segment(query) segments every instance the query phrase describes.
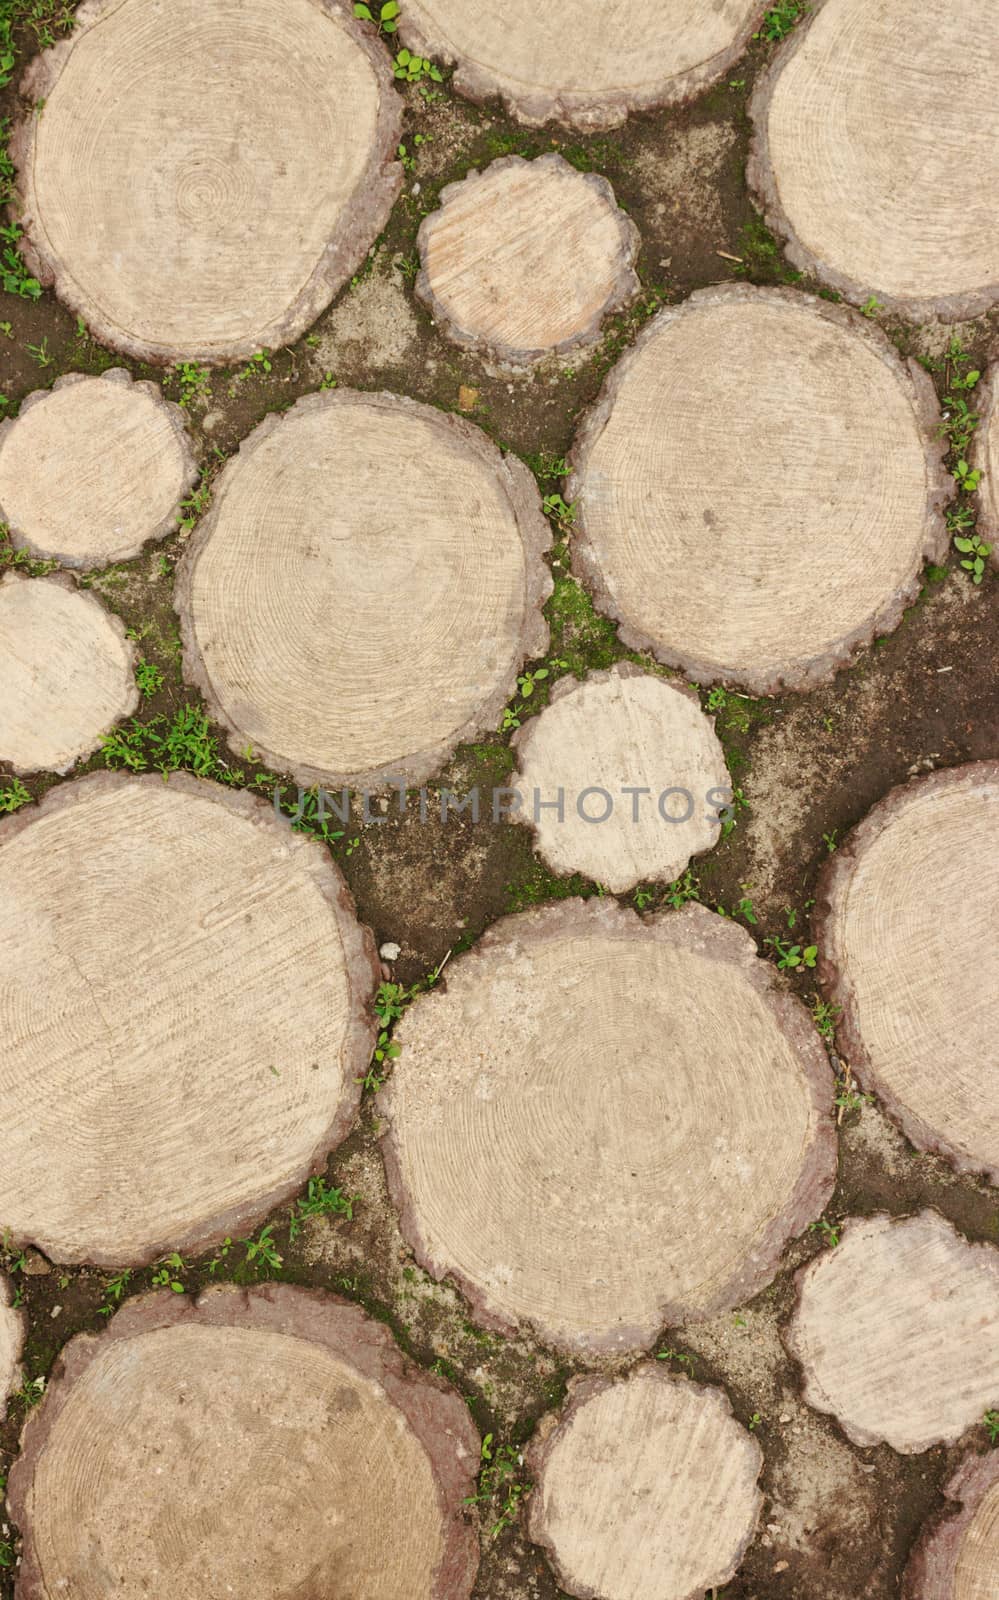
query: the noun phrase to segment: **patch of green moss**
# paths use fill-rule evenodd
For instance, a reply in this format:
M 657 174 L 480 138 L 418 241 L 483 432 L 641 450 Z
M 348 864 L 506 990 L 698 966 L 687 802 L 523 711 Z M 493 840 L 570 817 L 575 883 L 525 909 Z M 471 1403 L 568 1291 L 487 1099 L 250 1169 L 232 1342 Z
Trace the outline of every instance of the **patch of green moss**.
M 617 635 L 613 622 L 597 613 L 589 596 L 573 577 L 556 576 L 554 591 L 545 609 L 551 628 L 551 654 L 564 660 L 573 674 L 579 678 L 590 670 L 608 667 L 625 654 Z
M 739 248 L 742 258 L 742 265 L 736 269 L 738 273 L 754 282 L 795 284 L 802 280 L 803 274 L 785 264 L 778 242 L 760 217 L 756 217 L 741 228 Z
M 533 860 L 527 876 L 519 882 L 514 881 L 507 884 L 508 907 L 511 912 L 522 911 L 547 902 L 564 900 L 572 898 L 589 898 L 601 891 L 591 881 L 579 874 L 561 878 L 551 874 L 537 860 Z

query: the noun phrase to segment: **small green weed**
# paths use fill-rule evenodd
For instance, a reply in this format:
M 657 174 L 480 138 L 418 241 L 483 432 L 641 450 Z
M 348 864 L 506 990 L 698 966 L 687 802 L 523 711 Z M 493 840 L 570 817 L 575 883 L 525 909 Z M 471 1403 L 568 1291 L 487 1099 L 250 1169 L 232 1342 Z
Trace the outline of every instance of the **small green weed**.
M 976 534 L 969 537 L 954 537 L 955 548 L 964 556 L 959 565 L 970 574 L 974 584 L 979 585 L 983 582 L 986 568 L 986 561 L 992 551 L 991 544 L 984 542 Z
M 827 1042 L 832 1043 L 835 1037 L 835 1029 L 842 1008 L 838 1004 L 825 1002 L 816 994 L 812 1011 L 812 1019 L 822 1039 Z
M 667 1361 L 675 1363 L 685 1369 L 690 1377 L 694 1377 L 695 1367 L 693 1358 L 688 1354 L 682 1353 L 672 1348 L 668 1348 L 656 1353 L 656 1359 L 660 1361 Z
M 402 48 L 395 57 L 393 68 L 395 78 L 409 84 L 418 83 L 425 79 L 438 83 L 443 82 L 443 76 L 439 68 L 429 60 Z
M 567 533 L 575 523 L 577 501 L 567 503 L 559 493 L 553 493 L 546 496 L 543 501 L 543 508 L 546 515 L 554 521 L 558 529 L 563 533 Z
M 33 1379 L 26 1379 L 18 1390 L 13 1391 L 11 1398 L 21 1403 L 26 1410 L 30 1410 L 40 1402 L 45 1390 L 46 1380 L 44 1376 L 39 1376 Z
M 999 1411 L 995 1410 L 988 1410 L 983 1417 L 983 1422 L 988 1432 L 991 1446 L 999 1446 Z
M 872 294 L 860 309 L 862 315 L 866 318 L 871 319 L 875 319 L 880 311 L 884 309 L 882 303 Z
M 309 1179 L 306 1196 L 298 1200 L 290 1220 L 289 1237 L 293 1242 L 301 1231 L 303 1221 L 309 1217 L 323 1215 L 341 1215 L 352 1221 L 354 1212 L 354 1206 L 360 1199 L 359 1195 L 348 1196 L 340 1188 L 329 1188 L 322 1177 Z
M 41 368 L 45 368 L 51 365 L 53 359 L 49 351 L 47 337 L 43 337 L 38 345 L 27 344 L 26 348 L 33 361 Z
M 152 1287 L 168 1288 L 175 1293 L 184 1293 L 184 1285 L 176 1275 L 186 1270 L 187 1265 L 179 1255 L 175 1252 L 169 1255 L 151 1279 Z
M 103 738 L 101 750 L 105 765 L 115 770 L 126 769 L 133 772 L 158 771 L 166 777 L 170 772 L 182 769 L 225 783 L 242 783 L 244 774 L 229 767 L 219 759 L 217 740 L 210 730 L 207 715 L 196 705 L 184 704 L 171 719 L 159 714 L 144 724 L 134 717 L 127 726 L 115 729 Z
M 272 1239 L 274 1224 L 267 1224 L 255 1238 L 249 1238 L 239 1241 L 245 1248 L 245 1264 L 258 1275 L 270 1272 L 279 1272 L 283 1264 L 283 1258 Z
M 135 679 L 140 692 L 144 698 L 149 698 L 156 694 L 162 687 L 164 682 L 164 676 L 159 667 L 141 657 L 135 668 Z
M 272 363 L 270 359 L 270 353 L 266 350 L 259 350 L 250 357 L 247 364 L 237 375 L 238 380 L 242 381 L 252 377 L 269 374 L 272 370 Z
M 109 1278 L 105 1284 L 102 1304 L 98 1309 L 98 1314 L 105 1317 L 110 1317 L 123 1299 L 132 1276 L 131 1269 L 125 1269 Z
M 371 4 L 363 3 L 355 3 L 353 7 L 354 16 L 377 25 L 379 33 L 394 34 L 397 30 L 401 7 L 397 0 L 371 0 Z
M 33 798 L 18 777 L 13 777 L 8 784 L 0 789 L 0 815 L 6 815 L 11 814 L 30 802 Z
M 680 877 L 667 886 L 665 893 L 665 902 L 673 908 L 678 909 L 688 902 L 700 900 L 700 886 L 692 870 L 688 868 Z
M 487 1433 L 482 1442 L 478 1492 L 473 1496 L 467 1497 L 464 1503 L 470 1505 L 493 1503 L 500 1514 L 490 1529 L 490 1538 L 496 1538 L 515 1519 L 521 1501 L 531 1492 L 532 1483 L 520 1478 L 519 1471 L 523 1464 L 523 1457 L 516 1447 L 508 1444 L 496 1444 L 492 1433 Z
M 175 365 L 172 370 L 180 388 L 179 404 L 188 409 L 196 400 L 207 396 L 210 389 L 210 381 L 208 369 L 195 362 L 185 362 Z
M 803 947 L 797 944 L 787 945 L 777 937 L 768 938 L 765 942 L 772 946 L 778 958 L 778 967 L 783 970 L 795 970 L 802 967 L 814 969 L 817 961 L 818 947 L 813 945 Z
M 786 38 L 809 8 L 802 0 L 778 0 L 777 4 L 770 8 L 765 14 L 759 31 L 753 38 L 770 42 L 777 42 Z
M 821 1218 L 810 1225 L 809 1231 L 821 1233 L 824 1245 L 830 1248 L 835 1248 L 840 1242 L 840 1229 L 825 1218 Z
M 41 283 L 30 273 L 17 245 L 22 233 L 20 224 L 14 222 L 0 226 L 0 278 L 4 292 L 11 293 L 23 299 L 38 300 L 42 292 Z

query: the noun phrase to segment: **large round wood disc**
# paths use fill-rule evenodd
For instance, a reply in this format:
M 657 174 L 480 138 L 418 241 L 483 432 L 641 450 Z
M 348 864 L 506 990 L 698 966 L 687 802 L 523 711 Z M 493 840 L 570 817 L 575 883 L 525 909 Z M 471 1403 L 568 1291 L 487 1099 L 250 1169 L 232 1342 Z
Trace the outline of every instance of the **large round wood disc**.
M 402 169 L 395 160 L 402 114 L 386 55 L 345 5 L 319 0 L 170 0 L 87 0 L 68 39 L 36 58 L 21 88 L 32 104 L 14 135 L 26 255 L 40 275 L 105 344 L 143 360 L 167 362 L 182 358 L 221 363 L 294 341 L 326 306 L 379 234 L 401 185 Z
M 999 1562 L 999 1449 L 984 1456 L 973 1455 L 965 1459 L 944 1488 L 948 1505 L 946 1519 L 926 1530 L 907 1568 L 903 1592 L 905 1600 L 994 1600 Z
M 843 1011 L 837 1025 L 841 1047 L 864 1086 L 876 1092 L 916 1147 L 946 1155 L 960 1170 L 984 1173 L 999 1184 L 999 762 L 984 762 L 938 772 L 889 793 L 828 861 L 817 891 L 816 929 L 822 985 Z
M 805 1373 L 804 1400 L 815 1409 L 834 1415 L 851 1441 L 865 1447 L 885 1441 L 901 1454 L 919 1453 L 939 1443 L 953 1443 L 999 1399 L 999 1252 L 991 1245 L 971 1245 L 936 1212 L 928 1210 L 901 1222 L 884 1215 L 848 1221 L 836 1247 L 824 1251 L 798 1274 L 799 1304 L 786 1341 Z
M 857 647 L 896 626 L 917 590 L 923 558 L 943 559 L 948 540 L 939 509 L 953 489 L 943 468 L 938 406 L 926 373 L 905 365 L 880 330 L 846 309 L 792 291 L 738 286 L 699 291 L 681 306 L 660 312 L 612 373 L 576 441 L 568 497 L 579 501 L 574 568 L 594 588 L 600 606 L 619 621 L 622 639 L 703 682 L 721 680 L 760 694 L 810 686 L 831 677 Z
M 388 1127 L 383 1151 L 405 1233 L 427 1271 L 456 1279 L 485 1323 L 506 1328 L 529 1322 L 546 1340 L 578 1352 L 647 1347 L 663 1325 L 697 1320 L 739 1303 L 771 1280 L 786 1241 L 820 1213 L 832 1190 L 836 1159 L 828 1062 L 803 1007 L 780 989 L 746 933 L 697 905 L 645 921 L 609 900 L 575 901 L 500 921 L 470 953 L 449 965 L 447 987 L 417 1000 L 396 1032 L 403 1049 L 382 1099 Z
M 11 764 L 16 772 L 67 771 L 79 758 L 94 751 L 113 723 L 136 710 L 140 696 L 134 680 L 134 651 L 120 619 L 108 613 L 94 595 L 77 589 L 69 576 L 60 575 L 31 580 L 11 572 L 0 583 L 0 759 Z
M 357 924 L 343 879 L 324 848 L 280 822 L 266 802 L 184 775 L 137 778 L 103 772 L 57 788 L 40 805 L 0 824 L 0 1121 L 5 1152 L 0 1171 L 0 1230 L 35 1243 L 54 1260 L 120 1265 L 146 1262 L 170 1249 L 197 1249 L 246 1227 L 299 1187 L 350 1127 L 373 1038 L 366 1008 L 378 971 L 371 936 Z
M 459 742 L 496 725 L 524 661 L 544 652 L 549 634 L 541 609 L 552 583 L 541 556 L 551 538 L 534 479 L 518 459 L 500 453 L 471 423 L 399 396 L 339 391 L 307 396 L 283 418 L 267 418 L 217 480 L 211 512 L 191 542 L 176 588 L 188 676 L 201 688 L 237 751 L 251 743 L 260 755 L 304 784 L 363 782 L 401 776 L 418 783 L 440 767 Z
M 554 26 L 552 17 L 531 0 L 504 0 L 487 8 L 469 6 L 466 0 L 406 0 L 400 20 L 400 35 L 413 50 L 457 66 L 454 82 L 458 91 L 479 102 L 499 93 L 518 120 L 535 126 L 552 118 L 585 129 L 615 126 L 624 121 L 628 111 L 677 102 L 695 94 L 726 72 L 741 55 L 760 13 L 757 0 L 582 0 L 575 0 L 566 27 Z
M 628 662 L 580 681 L 566 677 L 555 686 L 549 706 L 514 734 L 519 773 L 512 783 L 522 798 L 515 819 L 534 827 L 539 854 L 556 873 L 582 872 L 617 895 L 644 881 L 673 881 L 694 857 L 715 845 L 722 829 L 719 814 L 733 793 L 722 747 L 693 690 L 646 674 Z
M 768 222 L 787 239 L 790 259 L 859 304 L 874 294 L 885 309 L 921 322 L 936 317 L 954 321 L 979 315 L 999 298 L 999 220 L 994 201 L 999 178 L 999 149 L 991 110 L 999 96 L 999 30 L 986 25 L 976 0 L 812 0 L 805 25 L 799 27 L 758 84 L 750 107 L 756 129 L 748 176 L 764 205 Z M 953 181 L 958 165 L 965 179 Z
M 590 1378 L 573 1380 L 562 1416 L 544 1420 L 527 1456 L 527 1469 L 536 1486 L 529 1502 L 529 1536 L 548 1551 L 561 1587 L 572 1595 L 610 1600 L 702 1600 L 706 1591 L 731 1580 L 754 1533 L 763 1499 L 756 1484 L 764 1461 L 758 1442 L 736 1422 L 724 1392 L 673 1378 L 652 1364 L 642 1364 L 621 1382 Z
M 325 1294 L 284 1285 L 249 1290 L 211 1289 L 197 1301 L 159 1293 L 131 1301 L 100 1336 L 79 1335 L 63 1350 L 42 1405 L 29 1421 L 10 1481 L 10 1507 L 24 1538 L 18 1600 L 103 1600 L 112 1591 L 123 1600 L 146 1600 L 151 1593 L 196 1596 L 201 1600 L 348 1600 L 467 1600 L 477 1571 L 477 1541 L 462 1519 L 462 1499 L 473 1491 L 480 1444 L 464 1404 L 445 1384 L 406 1364 L 387 1331 L 354 1306 Z
M 7 1400 L 17 1383 L 21 1355 L 25 1333 L 25 1321 L 23 1312 L 15 1308 L 8 1280 L 0 1274 L 0 1424 L 4 1419 Z
M 176 529 L 178 509 L 198 472 L 180 407 L 164 400 L 156 384 L 133 381 L 124 369 L 113 369 L 96 378 L 70 373 L 58 379 L 51 391 L 36 391 L 23 402 L 17 418 L 0 423 L 0 519 L 8 523 L 14 546 L 26 548 L 33 556 L 76 568 L 97 568 L 137 556 L 146 540 L 163 538 Z
M 512 155 L 443 189 L 440 208 L 422 221 L 418 240 L 422 266 L 414 288 L 451 341 L 517 367 L 595 340 L 603 317 L 625 305 L 641 288 L 634 265 L 642 241 L 636 227 L 618 206 L 608 181 L 594 173 L 581 174 L 558 154 L 550 153 L 532 162 Z
M 987 380 L 983 381 L 975 391 L 974 408 L 980 414 L 980 424 L 972 444 L 972 465 L 982 473 L 978 496 L 977 532 L 982 540 L 991 545 L 991 560 L 993 565 L 999 566 L 999 366 L 993 366 Z

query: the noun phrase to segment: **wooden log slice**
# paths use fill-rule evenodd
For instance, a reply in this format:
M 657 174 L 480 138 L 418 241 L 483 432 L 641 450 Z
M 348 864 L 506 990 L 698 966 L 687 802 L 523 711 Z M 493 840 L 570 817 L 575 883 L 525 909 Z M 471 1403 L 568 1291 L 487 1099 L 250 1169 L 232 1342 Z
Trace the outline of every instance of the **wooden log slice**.
M 999 152 L 992 110 L 999 95 L 999 34 L 973 0 L 811 0 L 809 13 L 758 82 L 750 105 L 755 131 L 748 173 L 771 227 L 786 239 L 789 259 L 859 305 L 875 296 L 881 309 L 918 321 L 956 321 L 980 315 L 999 299 L 999 219 L 994 201 L 999 178 Z M 964 179 L 953 180 L 958 165 Z
M 915 1146 L 946 1156 L 960 1171 L 980 1173 L 999 1184 L 999 762 L 982 762 L 937 772 L 890 791 L 826 863 L 816 894 L 815 929 L 820 951 L 820 983 L 841 1011 L 837 1024 L 840 1046 L 864 1087 L 875 1092 Z
M 927 1210 L 901 1222 L 884 1215 L 849 1220 L 836 1247 L 822 1252 L 797 1275 L 798 1306 L 786 1340 L 805 1375 L 804 1400 L 815 1409 L 833 1415 L 852 1442 L 864 1447 L 886 1442 L 902 1455 L 922 1452 L 939 1443 L 953 1443 L 999 1400 L 999 1252 L 991 1245 L 969 1243 L 936 1212 Z
M 366 1600 L 468 1600 L 477 1567 L 476 1539 L 462 1516 L 462 1500 L 473 1491 L 480 1444 L 463 1402 L 445 1384 L 406 1363 L 388 1332 L 356 1307 L 326 1294 L 281 1284 L 247 1290 L 229 1286 L 206 1291 L 197 1302 L 165 1292 L 130 1301 L 99 1336 L 81 1333 L 64 1348 L 41 1406 L 28 1420 L 10 1483 L 10 1505 L 25 1542 L 17 1586 L 17 1600 L 104 1600 L 110 1591 L 123 1600 L 146 1600 L 151 1592 L 216 1600 L 283 1600 L 355 1595 Z
M 449 964 L 447 986 L 417 1000 L 396 1032 L 402 1051 L 382 1099 L 387 1125 L 383 1150 L 404 1233 L 429 1273 L 455 1278 L 484 1324 L 506 1329 L 529 1322 L 546 1341 L 577 1352 L 646 1348 L 662 1326 L 704 1318 L 736 1305 L 770 1281 L 787 1241 L 820 1213 L 832 1189 L 836 1160 L 828 1061 L 803 1006 L 781 989 L 747 933 L 697 905 L 644 921 L 608 900 L 574 901 L 504 919 L 469 953 Z
M 9 525 L 13 546 L 26 549 L 34 558 L 53 559 L 70 568 L 94 569 L 136 557 L 147 540 L 163 538 L 175 530 L 180 503 L 197 478 L 198 470 L 180 407 L 165 400 L 155 383 L 134 381 L 124 369 L 112 369 L 95 378 L 71 373 L 57 379 L 52 389 L 34 392 L 23 401 L 17 418 L 0 422 L 0 519 Z
M 142 361 L 223 363 L 293 342 L 314 321 L 364 256 L 384 224 L 401 186 L 402 169 L 396 160 L 402 112 L 387 58 L 372 34 L 332 0 L 169 0 L 86 0 L 70 37 L 35 58 L 20 87 L 30 106 L 17 125 L 12 143 L 24 235 L 20 247 L 39 278 L 107 345 Z
M 925 1531 L 907 1567 L 903 1589 L 904 1600 L 994 1600 L 999 1562 L 999 1449 L 985 1456 L 969 1455 L 950 1478 L 943 1491 L 949 1504 L 945 1519 L 933 1521 Z
M 459 743 L 496 726 L 523 664 L 546 650 L 549 632 L 541 608 L 553 585 L 541 556 L 552 540 L 534 478 L 513 455 L 503 456 L 471 422 L 401 397 L 344 390 L 307 396 L 282 418 L 270 417 L 253 432 L 216 483 L 212 510 L 191 541 L 176 584 L 186 675 L 199 686 L 238 752 L 249 744 L 278 771 L 289 771 L 304 785 L 378 782 L 401 776 L 418 783 L 440 768 Z
M 323 846 L 291 830 L 264 801 L 186 775 L 133 777 L 102 772 L 51 790 L 42 803 L 0 824 L 0 1117 L 5 1151 L 0 1170 L 0 1233 L 37 1244 L 52 1260 L 115 1266 L 143 1264 L 173 1249 L 194 1251 L 241 1232 L 300 1187 L 350 1129 L 374 1035 L 367 1007 L 379 970 L 371 937 L 357 922 L 343 879 Z
M 561 1588 L 583 1600 L 700 1600 L 707 1590 L 726 1584 L 734 1575 L 755 1532 L 763 1497 L 756 1485 L 764 1462 L 758 1442 L 735 1420 L 724 1392 L 670 1377 L 663 1369 L 645 1362 L 624 1379 L 574 1378 L 561 1416 L 544 1418 L 528 1453 L 525 1465 L 536 1486 L 528 1504 L 529 1535 L 548 1552 Z
M 556 874 L 582 873 L 618 895 L 642 882 L 673 881 L 695 856 L 717 844 L 721 829 L 720 814 L 733 792 L 721 745 L 693 690 L 649 675 L 627 662 L 606 671 L 591 673 L 584 682 L 565 677 L 554 687 L 548 707 L 513 735 L 519 772 L 512 784 L 522 801 L 513 818 L 534 828 L 539 853 Z
M 12 571 L 0 583 L 0 755 L 16 772 L 67 771 L 80 758 L 94 751 L 114 722 L 136 711 L 140 697 L 134 678 L 135 653 L 120 619 L 106 611 L 94 594 L 79 590 L 67 574 L 28 579 Z
M 944 467 L 939 409 L 929 378 L 915 363 L 904 364 L 881 330 L 844 308 L 790 290 L 729 286 L 699 291 L 682 305 L 659 312 L 610 375 L 574 446 L 567 496 L 579 502 L 573 569 L 594 590 L 599 606 L 619 622 L 621 639 L 702 682 L 722 681 L 758 694 L 811 687 L 832 677 L 857 648 L 895 627 L 919 588 L 923 559 L 943 560 L 949 542 L 940 509 L 953 491 Z
M 500 94 L 512 116 L 532 126 L 554 119 L 588 131 L 620 125 L 630 111 L 674 103 L 695 95 L 730 69 L 744 50 L 761 11 L 757 0 L 633 0 L 577 0 L 567 17 L 558 19 L 529 0 L 501 0 L 489 7 L 470 7 L 465 0 L 407 0 L 400 18 L 400 36 L 411 49 L 457 67 L 453 83 L 459 92 L 478 102 Z
M 441 191 L 441 207 L 424 219 L 417 238 L 422 266 L 414 288 L 450 341 L 516 368 L 528 366 L 554 352 L 563 354 L 597 339 L 603 318 L 628 303 L 641 289 L 635 265 L 641 242 L 637 228 L 619 207 L 607 179 L 578 171 L 559 155 L 552 152 L 530 162 L 516 155 L 494 162 L 482 173 L 474 171 Z

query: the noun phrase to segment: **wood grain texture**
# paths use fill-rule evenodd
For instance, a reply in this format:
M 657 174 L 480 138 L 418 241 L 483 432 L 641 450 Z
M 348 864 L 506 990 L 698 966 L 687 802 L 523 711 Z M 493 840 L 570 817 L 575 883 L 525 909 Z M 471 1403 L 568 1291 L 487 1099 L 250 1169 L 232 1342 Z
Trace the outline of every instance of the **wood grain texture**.
M 582 174 L 555 152 L 531 161 L 512 155 L 441 190 L 441 206 L 422 221 L 418 238 L 421 266 L 414 289 L 450 341 L 514 368 L 524 368 L 553 353 L 563 354 L 598 339 L 603 318 L 627 304 L 641 289 L 635 265 L 642 240 L 635 225 L 618 206 L 609 182 L 595 173 Z
M 325 849 L 280 821 L 262 800 L 185 775 L 132 777 L 102 772 L 52 789 L 42 803 L 0 824 L 0 1119 L 5 1155 L 0 1170 L 0 1228 L 58 1261 L 115 1266 L 143 1264 L 171 1250 L 203 1249 L 226 1234 L 237 1235 L 302 1186 L 351 1127 L 374 1035 L 367 1006 L 379 973 L 371 935 L 358 924 L 342 877 Z
M 217 1600 L 287 1600 L 305 1596 L 362 1595 L 368 1600 L 468 1600 L 477 1567 L 476 1540 L 462 1518 L 462 1500 L 473 1491 L 479 1442 L 463 1403 L 446 1385 L 405 1362 L 388 1332 L 355 1307 L 320 1291 L 272 1284 L 250 1290 L 211 1288 L 196 1302 L 164 1292 L 130 1301 L 99 1336 L 80 1334 L 63 1349 L 43 1402 L 27 1423 L 10 1484 L 10 1506 L 25 1539 L 17 1600 L 104 1600 L 111 1588 L 125 1600 L 145 1600 L 151 1591 Z
M 13 545 L 40 559 L 55 559 L 68 568 L 93 569 L 136 557 L 147 540 L 162 539 L 175 530 L 181 501 L 197 479 L 198 470 L 181 407 L 165 400 L 157 384 L 133 381 L 129 372 L 116 367 L 97 377 L 69 373 L 57 379 L 51 390 L 35 391 L 23 401 L 17 418 L 0 422 L 0 519 L 9 525 Z
M 403 397 L 343 390 L 305 396 L 283 417 L 270 417 L 252 433 L 216 481 L 212 510 L 191 541 L 178 575 L 176 605 L 180 616 L 186 677 L 201 689 L 237 752 L 249 744 L 278 771 L 290 771 L 301 784 L 372 784 L 401 776 L 418 783 L 440 769 L 459 743 L 496 726 L 524 662 L 545 652 L 550 634 L 541 609 L 553 585 L 542 555 L 552 540 L 533 476 L 513 455 L 504 456 L 472 423 Z
M 764 1462 L 758 1442 L 736 1422 L 724 1392 L 670 1377 L 663 1369 L 645 1362 L 620 1381 L 579 1377 L 570 1383 L 568 1401 L 559 1417 L 545 1417 L 528 1453 L 525 1466 L 536 1487 L 528 1503 L 529 1535 L 548 1552 L 562 1589 L 582 1600 L 701 1600 L 707 1590 L 727 1583 L 734 1575 L 755 1532 L 763 1497 L 756 1485 Z
M 582 682 L 567 676 L 553 688 L 549 705 L 514 734 L 518 773 L 511 783 L 523 800 L 513 819 L 533 828 L 540 856 L 558 874 L 581 872 L 613 893 L 623 894 L 641 882 L 672 882 L 695 857 L 717 844 L 721 829 L 718 813 L 732 789 L 722 746 L 693 689 L 648 675 L 629 662 L 606 671 L 592 673 Z M 603 816 L 608 803 L 599 790 L 610 796 L 614 808 L 604 822 L 583 819 Z M 645 797 L 624 794 L 625 787 L 645 788 Z M 551 809 L 562 790 L 564 813 Z M 665 790 L 680 790 L 661 803 Z
M 819 981 L 832 1002 L 842 1007 L 837 1026 L 840 1047 L 863 1086 L 875 1092 L 915 1146 L 946 1156 L 960 1171 L 980 1173 L 999 1184 L 999 762 L 982 762 L 934 773 L 893 790 L 843 842 L 826 864 L 816 890 L 815 932 L 820 951 Z
M 859 305 L 875 295 L 885 310 L 919 322 L 937 318 L 952 322 L 980 315 L 999 299 L 999 222 L 994 201 L 999 172 L 993 108 L 999 95 L 999 31 L 993 6 L 970 0 L 812 0 L 809 13 L 758 81 L 750 106 L 755 131 L 747 175 L 771 227 L 786 239 L 789 259 Z
M 384 224 L 401 185 L 402 169 L 396 160 L 402 105 L 394 90 L 390 64 L 376 39 L 336 0 L 169 0 L 85 0 L 71 36 L 35 59 L 22 80 L 22 94 L 32 105 L 15 128 L 12 144 L 23 227 L 22 251 L 35 272 L 105 345 L 146 361 L 198 360 L 218 364 L 293 342 L 315 320 L 363 257 Z M 32 109 L 44 99 L 44 117 Z
M 906 1570 L 902 1600 L 995 1600 L 997 1574 L 999 1570 L 999 1450 L 992 1450 L 987 1456 L 967 1455 L 945 1485 L 946 1510 L 926 1527 Z
M 804 1370 L 804 1398 L 814 1409 L 834 1415 L 849 1439 L 863 1447 L 886 1442 L 901 1454 L 919 1453 L 941 1443 L 953 1443 L 999 1401 L 999 1250 L 988 1244 L 971 1245 L 935 1211 L 926 1210 L 901 1222 L 884 1215 L 849 1220 L 836 1247 L 823 1252 L 797 1274 L 798 1306 L 787 1336 L 788 1348 Z
M 727 286 L 703 290 L 655 317 L 608 378 L 573 447 L 567 497 L 579 503 L 572 567 L 617 622 L 622 640 L 701 681 L 731 683 L 758 695 L 811 687 L 832 677 L 858 648 L 897 626 L 918 589 L 924 559 L 943 560 L 949 543 L 941 511 L 954 487 L 944 468 L 938 404 L 929 378 L 915 363 L 905 364 L 880 330 L 847 309 L 790 290 Z
M 466 0 L 409 0 L 400 17 L 400 36 L 410 48 L 456 67 L 454 83 L 458 92 L 480 103 L 499 93 L 513 117 L 531 126 L 554 120 L 588 131 L 620 125 L 631 111 L 675 103 L 695 95 L 726 72 L 739 59 L 761 13 L 760 0 L 577 0 L 566 18 L 536 5 L 533 0 L 502 0 L 489 7 L 471 7 Z
M 135 652 L 120 618 L 107 612 L 95 595 L 78 589 L 68 574 L 29 579 L 11 571 L 0 583 L 0 756 L 20 774 L 44 770 L 66 773 L 78 759 L 93 752 L 115 722 L 137 710 L 140 696 L 134 678 Z
M 383 1147 L 393 1198 L 420 1263 L 437 1278 L 453 1277 L 472 1302 L 477 1320 L 505 1330 L 528 1322 L 546 1342 L 577 1352 L 619 1351 L 649 1347 L 661 1326 L 694 1321 L 739 1304 L 770 1281 L 786 1242 L 820 1213 L 832 1190 L 836 1160 L 828 1061 L 802 1005 L 782 991 L 746 933 L 697 905 L 646 920 L 608 900 L 575 901 L 503 919 L 468 953 L 449 964 L 446 987 L 417 1000 L 396 1031 L 402 1051 L 380 1102 L 387 1124 Z

